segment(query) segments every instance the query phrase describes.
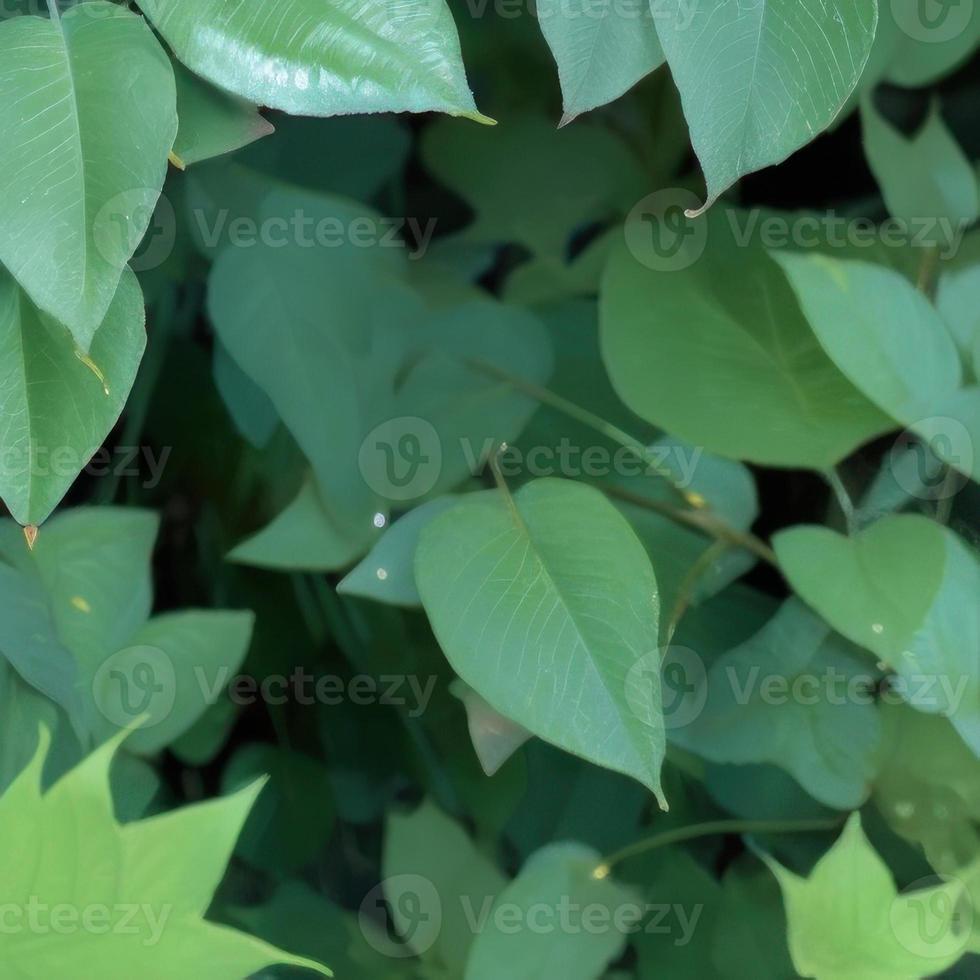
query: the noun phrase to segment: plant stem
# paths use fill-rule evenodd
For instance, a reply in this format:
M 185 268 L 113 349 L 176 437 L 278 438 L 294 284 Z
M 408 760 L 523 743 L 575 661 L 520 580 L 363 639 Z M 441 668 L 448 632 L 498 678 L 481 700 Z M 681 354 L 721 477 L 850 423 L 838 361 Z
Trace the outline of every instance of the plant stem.
M 938 277 L 940 262 L 940 250 L 938 245 L 931 245 L 926 247 L 921 258 L 917 274 L 916 286 L 930 301 L 934 298 Z
M 709 505 L 700 494 L 686 490 L 678 484 L 677 477 L 660 463 L 641 441 L 607 420 L 557 394 L 549 389 L 512 374 L 486 361 L 469 359 L 466 363 L 478 370 L 510 385 L 542 403 L 551 407 L 597 431 L 632 452 L 654 473 L 667 481 L 682 501 L 693 508 L 704 508 Z
M 713 563 L 732 547 L 730 542 L 719 539 L 713 542 L 698 558 L 688 571 L 680 585 L 677 598 L 668 623 L 665 640 L 665 647 L 669 647 L 678 626 L 685 613 L 691 605 L 698 582 L 703 574 L 708 570 Z
M 849 535 L 853 535 L 857 527 L 857 511 L 848 491 L 836 469 L 829 468 L 823 471 L 823 475 L 833 492 L 845 520 L 847 530 Z
M 601 484 L 600 488 L 607 494 L 638 506 L 653 510 L 680 524 L 694 528 L 709 536 L 731 545 L 747 549 L 772 566 L 778 568 L 778 562 L 775 554 L 766 543 L 751 533 L 738 530 L 710 511 L 696 510 L 684 510 L 611 484 Z
M 633 856 L 666 846 L 706 836 L 734 833 L 794 833 L 833 829 L 840 826 L 842 821 L 838 818 L 794 821 L 772 820 L 745 820 L 735 819 L 711 821 L 672 829 L 626 846 L 606 857 L 593 871 L 594 877 L 605 878 L 613 866 Z

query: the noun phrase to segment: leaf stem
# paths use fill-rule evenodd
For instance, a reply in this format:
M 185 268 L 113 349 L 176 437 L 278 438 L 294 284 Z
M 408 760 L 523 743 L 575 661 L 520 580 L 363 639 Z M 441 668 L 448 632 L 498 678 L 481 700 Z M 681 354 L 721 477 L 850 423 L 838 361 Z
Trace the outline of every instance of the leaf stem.
M 840 509 L 844 517 L 849 536 L 854 534 L 858 524 L 857 511 L 852 499 L 838 471 L 834 468 L 829 468 L 823 471 L 823 475 L 834 494 Z
M 510 385 L 542 403 L 551 407 L 597 431 L 635 454 L 649 470 L 668 482 L 674 491 L 684 503 L 693 508 L 704 508 L 708 505 L 703 496 L 680 486 L 675 475 L 660 463 L 641 441 L 607 420 L 548 389 L 504 370 L 493 364 L 479 359 L 467 359 L 466 363 L 478 370 Z
M 930 300 L 934 299 L 937 283 L 941 256 L 939 246 L 934 244 L 924 249 L 918 268 L 916 283 L 917 288 Z
M 666 503 L 633 492 L 612 484 L 599 484 L 600 488 L 608 495 L 662 514 L 677 523 L 694 528 L 709 536 L 732 545 L 747 549 L 772 566 L 778 568 L 778 561 L 774 552 L 764 541 L 749 532 L 740 531 L 710 511 L 680 509 Z
M 735 833 L 743 834 L 754 833 L 795 833 L 834 829 L 842 824 L 840 817 L 796 821 L 774 820 L 747 820 L 735 819 L 711 821 L 672 829 L 630 844 L 604 858 L 592 873 L 597 878 L 607 877 L 613 866 L 639 854 L 674 844 L 706 836 Z

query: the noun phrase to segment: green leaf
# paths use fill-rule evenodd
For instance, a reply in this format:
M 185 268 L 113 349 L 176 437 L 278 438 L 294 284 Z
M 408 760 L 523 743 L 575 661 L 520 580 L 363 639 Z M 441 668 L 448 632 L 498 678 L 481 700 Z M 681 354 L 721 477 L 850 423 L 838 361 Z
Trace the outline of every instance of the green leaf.
M 156 515 L 146 511 L 106 507 L 73 509 L 54 518 L 41 532 L 31 553 L 22 544 L 16 563 L 19 588 L 0 594 L 0 621 L 6 623 L 0 646 L 13 662 L 34 652 L 68 650 L 78 674 L 72 713 L 78 731 L 98 742 L 143 719 L 143 726 L 129 738 L 128 749 L 147 753 L 157 751 L 192 725 L 220 693 L 230 675 L 243 661 L 251 634 L 252 618 L 250 612 L 187 611 L 149 618 L 152 602 L 150 559 L 158 524 Z M 36 599 L 30 607 L 16 607 L 19 592 L 29 588 Z M 10 521 L 0 526 L 13 529 Z
M 356 527 L 343 523 L 327 504 L 315 481 L 310 477 L 305 480 L 294 500 L 267 525 L 237 545 L 227 556 L 230 561 L 263 568 L 317 571 L 330 571 L 346 567 L 359 557 L 377 535 L 378 530 L 373 521 L 369 525 L 363 521 Z
M 543 33 L 557 64 L 563 99 L 563 125 L 582 113 L 612 101 L 630 89 L 634 84 L 664 63 L 665 57 L 658 38 L 650 5 L 645 0 L 613 6 L 594 0 L 575 0 L 571 3 L 560 0 L 545 0 L 536 5 L 536 14 Z
M 72 336 L 62 325 L 38 311 L 9 275 L 0 269 L 0 453 L 0 494 L 14 518 L 24 525 L 41 525 L 48 517 L 117 422 L 131 390 L 146 343 L 142 294 L 134 274 L 126 269 L 103 323 L 95 334 L 89 356 L 81 358 Z
M 0 799 L 0 832 L 7 844 L 0 857 L 0 875 L 4 882 L 6 925 L 0 937 L 0 951 L 7 969 L 28 980 L 75 974 L 114 980 L 130 980 L 134 976 L 184 976 L 206 961 L 215 980 L 235 980 L 274 964 L 285 963 L 330 975 L 320 964 L 290 955 L 249 936 L 205 921 L 203 916 L 220 881 L 235 840 L 256 796 L 255 786 L 227 799 L 188 807 L 146 820 L 120 825 L 114 816 L 108 773 L 119 739 L 103 746 L 42 795 L 39 779 L 49 740 L 45 732 L 35 758 Z M 50 910 L 67 908 L 61 928 L 31 929 L 28 924 L 32 907 Z M 99 941 L 94 943 L 86 922 L 97 922 Z
M 164 697 L 147 709 L 147 720 L 127 740 L 127 748 L 137 752 L 152 753 L 168 745 L 196 722 L 223 689 L 232 674 L 244 661 L 251 639 L 254 617 L 249 611 L 187 610 L 158 615 L 141 627 L 129 641 L 129 648 L 111 657 L 112 670 L 105 670 L 104 663 L 81 663 L 82 671 L 92 676 L 93 667 L 100 668 L 91 681 L 96 701 L 103 712 L 111 711 L 110 724 L 104 726 L 106 733 L 114 732 L 121 718 L 134 712 L 114 677 L 113 671 L 131 673 L 133 686 L 138 685 L 142 662 L 160 663 L 159 672 L 166 675 Z
M 772 763 L 788 771 L 813 798 L 840 810 L 857 808 L 867 797 L 874 768 L 874 756 L 881 734 L 873 690 L 876 678 L 853 649 L 798 600 L 790 598 L 758 634 L 712 663 L 704 691 L 687 695 L 705 704 L 688 725 L 670 729 L 672 741 L 716 763 Z M 683 717 L 684 707 L 674 714 Z
M 876 0 L 830 0 L 817 4 L 802 4 L 795 0 L 753 0 L 749 3 L 707 0 L 692 5 L 680 0 L 668 0 L 658 6 L 662 15 L 654 18 L 662 46 L 681 97 L 692 141 L 707 180 L 707 207 L 743 175 L 780 162 L 814 138 L 835 119 L 860 78 L 871 49 L 877 21 Z
M 254 5 L 237 5 L 226 0 L 141 0 L 140 6 L 188 68 L 217 85 L 254 103 L 300 115 L 326 116 L 353 113 L 400 111 L 441 111 L 480 119 L 466 81 L 455 25 L 443 1 L 425 5 L 420 0 L 404 5 L 378 5 L 366 7 L 351 0 L 284 0 L 278 4 L 275 18 Z
M 288 116 L 277 117 L 274 138 L 256 143 L 237 155 L 236 159 L 276 180 L 346 196 L 359 201 L 370 201 L 403 169 L 411 147 L 408 128 L 395 117 L 387 116 L 340 116 L 328 119 Z
M 664 735 L 659 692 L 659 669 L 651 673 L 630 669 L 658 658 L 658 589 L 648 557 L 626 522 L 600 492 L 580 484 L 556 480 L 537 480 L 525 486 L 511 499 L 504 495 L 466 499 L 423 529 L 416 560 L 416 583 L 439 642 L 456 672 L 500 713 L 551 743 L 598 764 L 635 777 L 663 800 L 659 778 L 664 749 Z
M 929 441 L 931 447 L 946 463 L 980 480 L 980 453 L 973 453 L 972 447 L 980 444 L 980 387 L 962 387 L 963 373 L 956 345 L 936 309 L 907 279 L 894 270 L 864 262 L 833 259 L 826 256 L 783 253 L 774 256 L 783 268 L 821 345 L 849 380 L 882 410 Z
M 844 458 L 860 444 L 891 427 L 889 421 L 841 373 L 819 345 L 783 276 L 756 240 L 740 241 L 737 212 L 712 213 L 693 222 L 703 230 L 683 237 L 682 246 L 690 249 L 684 267 L 666 271 L 650 267 L 628 246 L 635 235 L 657 234 L 656 226 L 627 225 L 626 240 L 613 252 L 603 280 L 600 301 L 602 356 L 618 394 L 640 417 L 709 452 L 768 465 L 823 468 Z M 708 249 L 700 253 L 706 233 Z
M 259 113 L 256 106 L 209 84 L 176 62 L 174 68 L 179 125 L 173 149 L 173 155 L 182 169 L 195 163 L 234 151 L 274 132 L 274 126 Z
M 948 714 L 968 745 L 980 756 L 980 667 L 976 659 L 980 632 L 974 597 L 980 593 L 980 560 L 950 529 L 913 514 L 886 517 L 853 538 L 845 538 L 828 529 L 813 526 L 792 528 L 776 535 L 772 541 L 782 569 L 797 593 L 841 633 L 873 652 L 902 678 L 900 693 L 918 710 Z
M 944 123 L 935 103 L 924 124 L 911 139 L 907 139 L 880 114 L 870 97 L 862 100 L 861 109 L 865 153 L 891 215 L 902 221 L 913 233 L 931 219 L 942 224 L 937 229 L 928 229 L 933 243 L 949 248 L 957 242 L 962 231 L 976 220 L 980 211 L 977 176 L 965 155 Z
M 563 262 L 568 239 L 579 227 L 626 213 L 647 187 L 645 173 L 622 141 L 605 128 L 587 121 L 554 133 L 554 124 L 543 117 L 524 114 L 508 118 L 492 131 L 442 119 L 426 128 L 420 149 L 427 169 L 441 182 L 471 204 L 476 213 L 473 223 L 462 232 L 465 242 L 519 243 L 540 257 Z
M 893 830 L 904 838 L 921 845 L 929 862 L 938 872 L 954 874 L 971 862 L 980 849 L 980 759 L 972 753 L 946 718 L 915 711 L 904 705 L 888 703 L 882 705 L 883 734 L 881 760 L 873 789 L 874 802 Z
M 782 888 L 787 911 L 790 949 L 795 967 L 803 976 L 832 980 L 893 980 L 937 975 L 957 961 L 965 949 L 968 936 L 956 911 L 963 887 L 957 881 L 898 894 L 890 870 L 869 843 L 861 827 L 860 815 L 854 812 L 836 844 L 817 863 L 808 878 L 801 878 L 772 859 L 766 859 Z
M 490 860 L 480 852 L 460 826 L 427 801 L 411 814 L 403 815 L 392 813 L 387 819 L 382 866 L 385 894 L 398 932 L 432 968 L 449 976 L 462 976 L 478 923 L 505 885 L 505 879 Z
M 918 87 L 928 85 L 950 72 L 967 59 L 980 40 L 980 10 L 975 3 L 922 5 L 912 0 L 896 0 L 891 3 L 880 3 L 881 22 L 893 17 L 897 30 L 898 42 L 888 64 L 887 79 L 895 84 L 907 87 Z
M 466 980 L 498 980 L 502 964 L 506 964 L 508 980 L 536 980 L 551 975 L 569 980 L 594 980 L 618 955 L 625 943 L 624 928 L 635 928 L 643 910 L 630 890 L 608 878 L 596 878 L 593 873 L 601 861 L 600 854 L 578 843 L 554 843 L 540 850 L 530 857 L 517 877 L 500 893 L 474 943 L 466 969 Z M 592 928 L 587 927 L 585 915 L 591 916 Z M 563 926 L 562 915 L 568 914 L 568 924 Z M 562 913 L 569 906 L 575 911 Z
M 266 774 L 270 778 L 263 786 L 236 846 L 236 853 L 257 867 L 279 875 L 300 869 L 315 856 L 329 838 L 334 819 L 332 795 L 327 770 L 321 761 L 301 753 L 289 751 L 261 743 L 251 743 L 240 748 L 228 762 L 222 774 L 222 786 L 226 794 L 236 792 Z
M 340 594 L 352 595 L 400 606 L 412 607 L 421 606 L 421 601 L 415 582 L 415 556 L 419 538 L 425 526 L 441 513 L 455 505 L 459 499 L 452 495 L 446 495 L 423 504 L 400 517 L 386 530 L 368 554 L 336 587 Z
M 170 63 L 145 21 L 121 6 L 97 0 L 70 8 L 59 21 L 22 16 L 0 23 L 0 127 L 6 135 L 0 148 L 0 170 L 6 175 L 0 187 L 0 259 L 39 307 L 68 326 L 80 348 L 87 353 L 95 332 L 105 317 L 126 264 L 145 233 L 162 186 L 177 127 L 174 78 Z
M 381 951 L 390 948 L 390 941 L 380 927 L 372 928 L 374 923 L 365 916 L 357 916 L 332 902 L 299 880 L 291 880 L 283 883 L 264 905 L 229 908 L 229 919 L 278 947 L 292 949 L 319 962 L 330 963 L 338 976 L 352 979 L 389 980 L 406 977 L 405 961 L 385 956 Z

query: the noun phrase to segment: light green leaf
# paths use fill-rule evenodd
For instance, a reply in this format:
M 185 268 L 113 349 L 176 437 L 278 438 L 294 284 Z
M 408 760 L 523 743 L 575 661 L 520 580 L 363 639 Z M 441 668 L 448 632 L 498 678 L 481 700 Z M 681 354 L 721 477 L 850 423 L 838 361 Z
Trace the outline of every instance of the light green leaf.
M 664 56 L 657 34 L 649 0 L 641 0 L 613 5 L 597 0 L 543 0 L 536 5 L 536 14 L 543 33 L 557 64 L 563 99 L 563 123 L 571 122 L 576 116 L 616 99 L 644 77 L 664 63 Z
M 444 971 L 447 976 L 462 976 L 478 924 L 505 885 L 505 879 L 490 859 L 481 853 L 460 826 L 427 801 L 412 813 L 404 815 L 392 813 L 387 820 L 382 865 L 385 896 L 389 904 L 396 929 L 436 972 Z
M 876 0 L 827 0 L 817 4 L 788 0 L 752 0 L 745 2 L 706 0 L 693 4 L 678 0 L 657 4 L 661 14 L 654 19 L 673 77 L 680 92 L 693 144 L 704 171 L 708 194 L 705 208 L 743 175 L 780 162 L 814 138 L 835 119 L 860 78 L 871 49 L 877 21 Z
M 884 412 L 923 436 L 944 462 L 980 480 L 980 454 L 971 449 L 980 445 L 980 387 L 962 387 L 963 373 L 958 349 L 938 312 L 907 279 L 894 270 L 860 261 L 839 260 L 824 256 L 786 253 L 774 256 L 785 271 L 820 344 L 850 381 Z
M 40 308 L 67 325 L 80 348 L 87 353 L 95 332 L 105 317 L 126 264 L 144 235 L 162 185 L 177 126 L 174 79 L 170 63 L 145 21 L 122 6 L 97 0 L 71 7 L 59 20 L 19 17 L 0 23 L 0 126 L 5 134 L 0 151 L 0 169 L 5 175 L 0 190 L 0 259 Z
M 813 798 L 840 810 L 857 808 L 867 797 L 874 768 L 874 754 L 881 735 L 873 691 L 876 676 L 853 649 L 798 600 L 790 598 L 757 635 L 712 663 L 703 692 L 693 691 L 687 697 L 704 701 L 700 712 L 692 712 L 691 724 L 671 729 L 671 740 L 715 763 L 772 763 L 788 771 Z
M 416 582 L 437 638 L 456 672 L 501 714 L 555 745 L 598 764 L 635 777 L 663 801 L 659 776 L 665 747 L 659 691 L 659 672 L 632 669 L 654 657 L 659 667 L 658 638 L 659 595 L 650 561 L 627 523 L 596 489 L 566 481 L 538 480 L 526 485 L 511 499 L 502 495 L 465 499 L 424 529 L 416 556 Z
M 9 275 L 0 269 L 0 492 L 12 515 L 22 524 L 42 525 L 119 419 L 131 389 L 146 345 L 142 294 L 135 275 L 127 269 L 99 330 L 95 333 L 89 357 L 81 358 L 71 334 L 62 325 L 38 311 Z
M 947 714 L 970 748 L 980 757 L 980 665 L 975 654 L 980 647 L 980 624 L 975 597 L 980 594 L 980 560 L 951 530 L 916 515 L 886 517 L 851 539 L 820 527 L 799 527 L 778 533 L 772 542 L 784 572 L 798 594 L 840 632 L 874 653 L 898 674 L 899 693 L 917 710 Z
M 963 230 L 975 220 L 980 212 L 977 177 L 969 161 L 946 126 L 935 103 L 922 128 L 909 140 L 878 112 L 869 96 L 862 101 L 861 108 L 865 153 L 891 215 L 903 222 L 914 234 L 929 221 L 940 223 L 938 227 L 928 229 L 930 240 L 937 246 L 951 247 L 957 242 Z
M 614 386 L 625 403 L 644 419 L 712 453 L 769 465 L 823 468 L 840 460 L 863 442 L 888 429 L 892 423 L 847 380 L 820 347 L 783 276 L 754 237 L 748 243 L 739 240 L 736 212 L 714 212 L 693 222 L 703 229 L 684 238 L 684 247 L 691 248 L 683 268 L 662 271 L 646 266 L 628 245 L 632 235 L 657 233 L 656 226 L 627 225 L 626 240 L 613 252 L 602 283 L 600 313 L 602 355 Z
M 891 872 L 869 843 L 861 827 L 860 815 L 854 812 L 836 844 L 820 859 L 807 879 L 798 876 L 770 858 L 766 860 L 782 887 L 788 920 L 790 949 L 795 967 L 803 976 L 831 980 L 907 980 L 940 974 L 960 958 L 969 938 L 955 909 L 962 896 L 962 885 L 956 881 L 898 894 Z
M 410 607 L 422 605 L 415 583 L 415 555 L 420 535 L 425 526 L 437 516 L 457 503 L 458 497 L 446 495 L 423 504 L 400 517 L 386 530 L 368 554 L 337 586 L 337 591 L 342 594 L 353 595 L 391 604 Z
M 203 160 L 222 155 L 240 148 L 274 132 L 274 126 L 262 116 L 254 105 L 209 84 L 176 62 L 174 68 L 179 125 L 172 153 L 181 169 Z
M 205 961 L 214 980 L 235 980 L 274 964 L 285 963 L 330 975 L 321 965 L 289 954 L 242 933 L 207 922 L 202 918 L 222 877 L 235 840 L 255 798 L 257 786 L 223 800 L 192 806 L 146 820 L 120 825 L 114 817 L 108 771 L 119 740 L 107 743 L 42 795 L 39 778 L 50 738 L 45 733 L 35 758 L 0 799 L 0 834 L 7 843 L 0 856 L 0 877 L 4 881 L 5 927 L 0 937 L 0 954 L 7 970 L 26 980 L 46 980 L 54 976 L 99 976 L 105 980 L 190 975 Z M 29 917 L 35 909 L 69 909 L 59 928 L 39 932 Z
M 348 0 L 281 0 L 272 18 L 264 7 L 227 0 L 141 0 L 140 6 L 188 68 L 217 85 L 254 103 L 300 115 L 326 116 L 353 113 L 400 111 L 441 111 L 480 119 L 465 78 L 455 26 L 445 3 L 372 4 L 367 6 Z
M 596 878 L 593 873 L 601 861 L 600 854 L 578 843 L 555 843 L 541 849 L 529 858 L 518 876 L 500 894 L 474 944 L 465 970 L 465 980 L 499 980 L 501 964 L 506 963 L 508 980 L 539 980 L 543 977 L 561 977 L 565 980 L 593 980 L 615 959 L 625 944 L 624 928 L 636 928 L 643 909 L 629 889 L 608 878 Z M 602 928 L 585 926 L 585 914 L 602 923 Z M 563 925 L 561 915 L 569 915 L 569 925 Z M 562 913 L 570 905 L 577 913 Z

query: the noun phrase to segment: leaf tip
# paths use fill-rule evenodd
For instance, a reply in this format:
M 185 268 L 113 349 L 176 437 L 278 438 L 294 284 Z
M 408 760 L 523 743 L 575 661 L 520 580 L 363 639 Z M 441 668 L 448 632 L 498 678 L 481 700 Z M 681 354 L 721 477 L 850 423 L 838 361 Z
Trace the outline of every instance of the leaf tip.
M 29 524 L 23 527 L 24 536 L 29 551 L 33 551 L 39 534 L 39 527 L 33 524 Z
M 168 159 L 171 165 L 182 171 L 186 170 L 186 165 L 182 158 L 176 154 L 172 149 L 168 154 Z

